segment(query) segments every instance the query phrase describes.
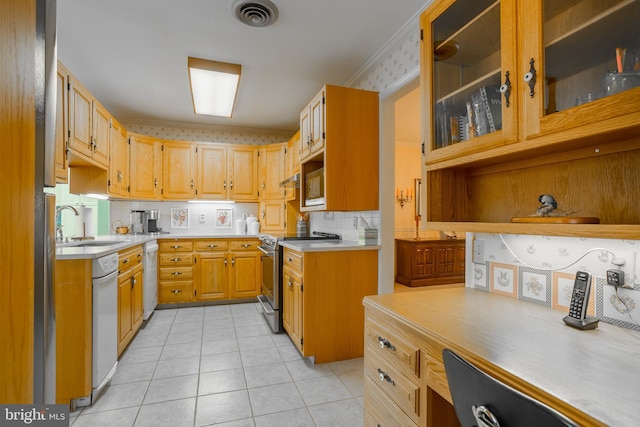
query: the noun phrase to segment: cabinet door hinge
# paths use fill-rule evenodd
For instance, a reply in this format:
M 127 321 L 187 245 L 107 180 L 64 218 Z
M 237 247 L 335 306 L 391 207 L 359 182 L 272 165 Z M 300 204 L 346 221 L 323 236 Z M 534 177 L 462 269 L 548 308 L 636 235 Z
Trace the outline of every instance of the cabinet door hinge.
M 303 343 L 304 339 L 302 338 L 300 338 L 300 343 L 302 347 Z
M 109 178 L 108 180 L 108 187 L 112 186 L 111 185 L 111 182 Z
M 127 186 L 127 192 L 130 192 L 130 186 Z
M 423 29 L 420 29 L 420 40 L 423 41 L 423 34 L 424 36 L 423 32 Z
M 131 145 L 131 137 L 128 137 L 127 140 L 128 145 Z
M 288 151 L 287 152 L 287 148 L 286 147 L 284 151 L 285 155 L 286 155 Z
M 164 151 L 164 144 L 162 144 L 161 147 L 161 151 Z
M 304 288 L 303 284 L 301 282 L 300 291 L 301 292 L 303 292 L 303 288 Z
M 425 142 L 423 141 L 421 145 L 422 156 L 423 155 L 425 154 Z
M 198 147 L 196 147 L 195 149 L 196 155 L 198 152 Z
M 322 104 L 325 105 L 325 98 L 323 95 L 322 100 Z

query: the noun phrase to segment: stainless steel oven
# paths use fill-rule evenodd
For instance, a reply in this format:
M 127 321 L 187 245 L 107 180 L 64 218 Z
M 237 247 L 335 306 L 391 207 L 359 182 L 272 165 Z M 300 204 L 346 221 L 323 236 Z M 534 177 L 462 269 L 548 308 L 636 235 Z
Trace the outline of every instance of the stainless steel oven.
M 262 307 L 262 311 L 266 321 L 273 331 L 277 333 L 283 332 L 281 311 L 282 301 L 282 295 L 280 283 L 281 258 L 279 255 L 277 239 L 276 237 L 261 234 L 260 239 L 262 243 L 258 248 L 262 253 L 261 259 L 262 271 L 261 295 L 257 297 Z
M 342 237 L 336 234 L 317 232 L 305 237 L 289 236 L 282 236 L 260 235 L 259 238 L 262 244 L 258 248 L 262 253 L 261 263 L 262 265 L 262 284 L 261 286 L 262 294 L 257 297 L 261 305 L 263 314 L 268 324 L 275 333 L 280 333 L 284 332 L 282 320 L 282 282 L 283 248 L 279 245 L 279 241 L 304 240 L 338 240 Z

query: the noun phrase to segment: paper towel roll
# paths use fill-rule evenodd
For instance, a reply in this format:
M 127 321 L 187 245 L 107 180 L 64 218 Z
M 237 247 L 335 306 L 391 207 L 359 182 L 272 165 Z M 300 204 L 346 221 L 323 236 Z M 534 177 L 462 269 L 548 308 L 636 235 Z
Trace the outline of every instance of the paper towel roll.
M 75 237 L 88 237 L 95 236 L 93 209 L 92 207 L 80 206 L 78 209 L 79 215 L 76 219 L 76 230 Z

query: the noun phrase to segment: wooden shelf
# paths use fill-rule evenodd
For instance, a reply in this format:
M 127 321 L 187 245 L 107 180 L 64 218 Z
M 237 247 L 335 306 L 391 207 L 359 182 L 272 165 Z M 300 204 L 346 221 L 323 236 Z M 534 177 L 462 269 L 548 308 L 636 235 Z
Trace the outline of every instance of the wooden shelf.
M 611 239 L 623 239 L 636 240 L 640 239 L 640 224 L 574 224 L 570 225 L 564 224 L 533 224 L 511 223 L 467 222 L 427 222 L 426 230 L 450 230 L 458 232 L 470 232 L 496 234 L 513 234 L 559 236 L 591 238 L 601 238 L 604 236 Z

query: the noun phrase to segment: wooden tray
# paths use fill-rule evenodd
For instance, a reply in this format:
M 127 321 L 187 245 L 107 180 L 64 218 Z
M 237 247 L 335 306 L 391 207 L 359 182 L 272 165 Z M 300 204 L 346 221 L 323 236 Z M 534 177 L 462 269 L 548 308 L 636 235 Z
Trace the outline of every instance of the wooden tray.
M 517 223 L 536 223 L 559 224 L 599 224 L 601 220 L 597 217 L 513 217 L 510 222 Z

